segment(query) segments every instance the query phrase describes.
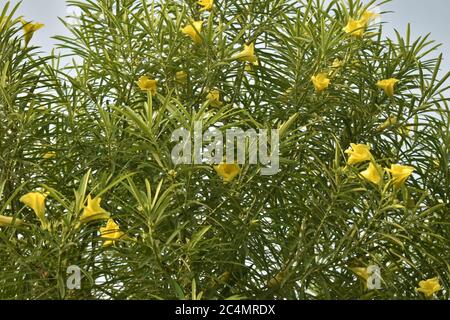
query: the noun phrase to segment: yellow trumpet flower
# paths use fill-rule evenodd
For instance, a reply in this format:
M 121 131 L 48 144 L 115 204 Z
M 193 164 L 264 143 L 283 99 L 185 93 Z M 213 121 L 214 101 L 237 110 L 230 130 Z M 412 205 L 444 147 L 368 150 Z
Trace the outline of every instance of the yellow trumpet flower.
M 258 59 L 255 53 L 254 43 L 252 43 L 248 45 L 244 44 L 244 49 L 240 52 L 236 54 L 232 57 L 233 60 L 237 60 L 241 62 L 246 62 L 250 63 L 254 65 L 258 65 Z
M 387 171 L 391 173 L 393 185 L 397 187 L 401 187 L 411 175 L 415 169 L 412 167 L 408 166 L 404 166 L 396 164 L 395 164 L 391 166 L 391 169 L 387 169 Z
M 363 283 L 365 288 L 367 289 L 368 287 L 367 283 L 370 276 L 370 274 L 367 267 L 354 267 L 353 268 L 349 268 L 352 272 L 358 276 Z
M 368 169 L 360 173 L 362 177 L 363 177 L 367 180 L 379 186 L 382 180 L 382 177 L 379 172 L 381 172 L 380 171 L 375 164 L 371 163 L 370 162 Z
M 368 11 L 364 11 L 362 15 L 360 20 L 361 22 L 365 22 L 366 26 L 375 19 L 379 17 L 381 15 L 374 12 Z
M 92 222 L 90 221 L 106 220 L 110 218 L 110 214 L 100 206 L 101 200 L 101 198 L 97 197 L 93 199 L 92 200 L 91 195 L 89 195 L 87 199 L 87 206 L 84 207 L 83 213 L 80 218 L 80 224 Z
M 352 142 L 351 146 L 351 150 L 346 150 L 345 153 L 350 155 L 350 156 L 348 160 L 348 165 L 353 165 L 372 160 L 373 157 L 370 151 L 370 147 L 366 145 L 362 144 L 353 144 Z
M 343 29 L 345 32 L 353 36 L 358 37 L 363 37 L 366 27 L 366 21 L 362 19 L 358 20 L 356 20 L 352 18 L 350 18 L 347 24 Z
M 349 19 L 347 24 L 343 29 L 345 32 L 353 36 L 358 37 L 363 37 L 367 27 L 370 23 L 370 22 L 380 15 L 370 11 L 366 11 L 362 13 L 361 18 L 357 20 L 352 18 Z
M 222 177 L 224 182 L 231 182 L 237 177 L 240 172 L 240 168 L 239 165 L 235 164 L 229 164 L 223 163 L 214 167 L 215 170 L 220 177 Z
M 155 96 L 157 92 L 157 85 L 158 81 L 153 79 L 151 79 L 146 76 L 141 76 L 137 82 L 136 82 L 140 89 L 143 91 L 151 92 L 152 95 Z
M 367 283 L 367 281 L 370 275 L 367 268 L 365 267 L 354 267 L 349 269 L 356 274 L 359 277 Z
M 416 292 L 420 292 L 422 293 L 428 298 L 432 297 L 435 293 L 439 292 L 442 288 L 437 277 L 431 279 L 425 280 L 419 282 L 419 288 L 416 288 Z
M 220 91 L 216 89 L 213 89 L 208 93 L 207 98 L 210 103 L 211 106 L 216 107 L 221 107 L 223 104 L 224 103 L 220 101 Z
M 203 7 L 200 9 L 200 13 L 202 11 L 211 11 L 213 7 L 214 1 L 212 0 L 199 0 L 198 3 L 198 4 Z
M 201 31 L 202 31 L 203 21 L 193 21 L 193 22 L 189 24 L 183 28 L 181 30 L 182 33 L 188 35 L 193 40 L 195 44 L 199 44 L 203 41 L 200 35 Z
M 318 73 L 320 74 L 311 77 L 311 80 L 317 92 L 321 92 L 327 89 L 329 85 L 331 80 L 329 79 L 327 74 L 325 73 Z
M 43 226 L 47 226 L 47 221 L 45 217 L 45 205 L 46 195 L 43 194 L 39 192 L 31 192 L 21 197 L 19 200 L 28 207 L 32 209 L 41 222 Z
M 377 86 L 379 88 L 385 91 L 386 95 L 390 97 L 393 97 L 394 95 L 395 86 L 399 81 L 400 80 L 393 78 L 389 78 L 391 79 L 386 79 L 378 81 Z
M 125 234 L 123 233 L 113 219 L 108 219 L 106 227 L 101 227 L 100 230 L 101 236 L 104 240 L 104 242 L 103 246 L 106 247 L 113 245 L 118 240 L 119 240 L 124 237 Z
M 45 24 L 39 23 L 28 22 L 22 18 L 20 19 L 21 21 L 23 26 L 24 34 L 25 46 L 29 46 L 28 45 L 32 38 L 35 32 L 44 27 L 44 25 Z

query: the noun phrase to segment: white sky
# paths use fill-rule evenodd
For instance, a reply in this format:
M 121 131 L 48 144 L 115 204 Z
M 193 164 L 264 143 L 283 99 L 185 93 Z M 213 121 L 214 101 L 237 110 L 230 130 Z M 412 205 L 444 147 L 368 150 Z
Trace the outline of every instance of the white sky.
M 409 21 L 412 25 L 412 32 L 413 36 L 424 35 L 428 33 L 432 33 L 432 39 L 444 44 L 440 51 L 444 53 L 444 71 L 450 71 L 450 39 L 449 35 L 450 29 L 450 0 L 393 0 L 393 2 L 385 5 L 381 11 L 395 11 L 382 17 L 386 23 L 385 28 L 386 34 L 393 35 L 394 27 L 403 33 Z M 46 27 L 38 32 L 33 40 L 35 44 L 40 44 L 44 50 L 49 51 L 55 42 L 50 38 L 56 34 L 64 34 L 65 30 L 58 18 L 66 15 L 67 11 L 65 4 L 65 0 L 22 0 L 22 4 L 18 14 L 24 15 L 29 20 L 37 21 L 45 23 Z M 11 0 L 13 4 L 18 3 L 18 0 Z M 0 0 L 2 6 L 7 0 Z

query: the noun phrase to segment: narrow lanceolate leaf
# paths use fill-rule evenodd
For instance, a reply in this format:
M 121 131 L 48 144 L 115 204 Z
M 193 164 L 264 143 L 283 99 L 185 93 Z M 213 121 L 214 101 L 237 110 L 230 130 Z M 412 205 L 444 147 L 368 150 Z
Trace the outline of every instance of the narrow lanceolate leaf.
M 24 5 L 6 1 L 0 3 L 0 299 L 116 299 L 243 300 L 450 299 L 449 239 L 450 185 L 450 125 L 448 57 L 424 25 L 408 25 L 405 32 L 391 30 L 395 27 L 387 21 L 386 0 L 302 0 L 209 0 L 175 1 L 141 0 L 67 0 L 69 16 L 60 19 L 67 32 L 59 35 L 42 21 L 34 21 Z M 53 34 L 56 45 L 47 52 L 41 41 L 46 34 Z M 422 11 L 421 20 L 432 13 Z M 415 31 L 426 36 L 414 37 Z

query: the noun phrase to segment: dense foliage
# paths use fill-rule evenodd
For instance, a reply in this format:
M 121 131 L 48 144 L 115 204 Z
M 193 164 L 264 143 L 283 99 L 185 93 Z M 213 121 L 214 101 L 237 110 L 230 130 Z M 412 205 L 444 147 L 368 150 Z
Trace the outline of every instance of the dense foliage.
M 435 54 L 436 45 L 427 36 L 414 40 L 409 33 L 389 40 L 383 34 L 383 25 L 369 18 L 361 25 L 364 14 L 380 3 L 359 1 L 227 0 L 214 1 L 211 11 L 194 1 L 87 0 L 67 2 L 79 9 L 81 15 L 64 20 L 71 37 L 58 36 L 59 48 L 51 55 L 45 55 L 25 39 L 41 28 L 18 18 L 15 9 L 6 4 L 0 16 L 0 177 L 0 222 L 0 298 L 7 299 L 271 299 L 422 299 L 428 297 L 416 289 L 422 280 L 437 278 L 442 289 L 427 298 L 449 299 L 450 123 L 446 78 L 440 71 L 442 57 Z M 202 120 L 205 127 L 255 129 L 280 128 L 280 173 L 272 176 L 261 176 L 259 165 L 242 165 L 238 176 L 227 184 L 211 165 L 173 165 L 171 133 L 181 127 L 192 130 L 196 120 Z M 368 290 L 362 270 L 370 265 L 380 266 L 382 281 L 380 290 Z M 67 268 L 75 264 L 82 269 L 82 286 L 78 291 L 66 288 Z M 371 159 L 349 161 L 351 143 L 370 146 Z M 118 237 L 106 243 L 102 233 L 108 214 L 113 219 Z M 404 180 L 395 177 L 396 163 L 415 168 L 413 173 Z M 385 79 L 398 79 L 393 94 L 379 81 Z M 146 92 L 136 82 L 157 79 Z M 254 44 L 253 57 L 235 55 Z M 97 219 L 86 218 L 90 210 L 103 216 Z M 363 175 L 369 160 L 373 170 Z M 201 31 L 191 22 L 203 21 Z

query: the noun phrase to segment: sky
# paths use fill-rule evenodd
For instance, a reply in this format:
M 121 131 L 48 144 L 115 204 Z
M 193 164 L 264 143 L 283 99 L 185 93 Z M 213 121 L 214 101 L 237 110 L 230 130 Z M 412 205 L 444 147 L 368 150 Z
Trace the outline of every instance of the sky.
M 444 44 L 440 49 L 444 56 L 444 62 L 443 71 L 450 71 L 450 39 L 449 35 L 450 29 L 450 0 L 393 0 L 392 2 L 384 5 L 381 9 L 383 11 L 394 11 L 391 13 L 385 14 L 382 19 L 385 24 L 385 31 L 388 36 L 394 36 L 394 28 L 404 34 L 408 23 L 412 24 L 412 36 L 415 37 L 432 33 L 432 39 Z M 42 46 L 45 51 L 50 51 L 55 42 L 50 38 L 56 34 L 67 34 L 62 24 L 57 17 L 64 17 L 68 11 L 65 4 L 65 0 L 22 0 L 22 4 L 18 13 L 25 16 L 29 20 L 37 21 L 45 23 L 46 27 L 38 32 L 33 40 L 34 44 L 38 44 Z M 13 4 L 18 3 L 18 0 L 11 0 Z M 8 1 L 0 0 L 2 5 Z

